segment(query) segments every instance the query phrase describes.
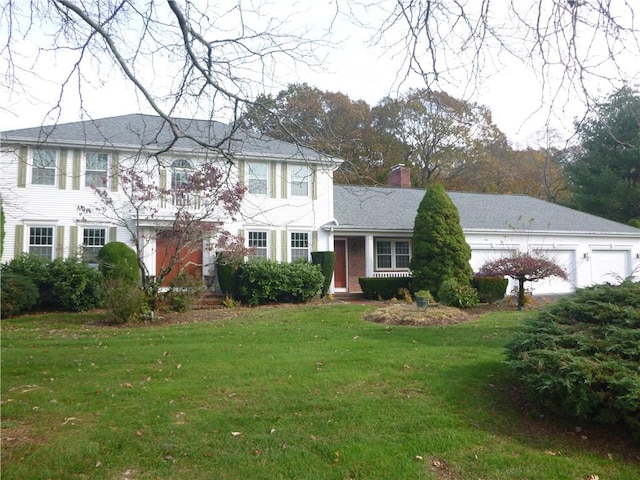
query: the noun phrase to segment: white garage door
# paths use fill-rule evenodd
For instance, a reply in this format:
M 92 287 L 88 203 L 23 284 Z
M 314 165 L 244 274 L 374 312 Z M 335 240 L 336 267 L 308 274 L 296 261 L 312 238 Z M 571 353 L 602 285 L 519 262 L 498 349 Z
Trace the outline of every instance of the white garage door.
M 630 267 L 630 251 L 626 250 L 593 250 L 591 254 L 591 264 L 592 284 L 610 283 L 615 284 L 619 283 L 631 274 Z
M 534 294 L 542 294 L 546 295 L 571 293 L 575 290 L 576 280 L 576 256 L 574 250 L 548 250 L 546 251 L 540 251 L 546 258 L 553 261 L 565 270 L 569 280 L 564 280 L 557 277 L 551 277 L 531 284 L 532 288 Z

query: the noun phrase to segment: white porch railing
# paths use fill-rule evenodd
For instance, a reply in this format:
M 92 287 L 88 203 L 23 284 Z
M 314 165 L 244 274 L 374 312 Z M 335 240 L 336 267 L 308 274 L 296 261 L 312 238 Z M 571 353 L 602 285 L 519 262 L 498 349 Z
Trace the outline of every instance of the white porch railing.
M 373 273 L 373 277 L 376 278 L 390 278 L 407 277 L 411 277 L 411 272 L 409 271 L 378 271 Z

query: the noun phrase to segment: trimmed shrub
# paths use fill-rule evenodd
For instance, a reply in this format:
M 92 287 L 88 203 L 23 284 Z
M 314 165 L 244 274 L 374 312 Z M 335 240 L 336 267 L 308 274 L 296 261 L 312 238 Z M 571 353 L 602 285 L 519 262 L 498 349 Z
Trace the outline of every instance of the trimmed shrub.
M 469 285 L 460 282 L 450 277 L 442 282 L 438 291 L 438 302 L 448 306 L 465 309 L 474 307 L 478 304 L 479 300 L 477 292 L 474 288 Z
M 236 255 L 228 254 L 222 252 L 217 254 L 216 263 L 216 273 L 221 291 L 224 296 L 229 296 L 236 299 L 239 295 L 239 285 L 240 275 L 239 268 L 243 261 Z
M 506 277 L 500 277 L 484 275 L 475 275 L 472 280 L 472 286 L 476 289 L 480 301 L 491 304 L 497 301 L 504 299 L 509 281 Z
M 48 302 L 52 307 L 66 311 L 86 311 L 97 307 L 101 299 L 101 288 L 102 277 L 99 271 L 85 263 L 72 258 L 65 259 L 55 259 L 50 265 L 49 269 L 50 289 L 52 297 Z
M 507 362 L 516 373 L 533 401 L 558 413 L 577 418 L 592 420 L 607 424 L 621 423 L 629 426 L 636 437 L 640 438 L 640 322 L 640 282 L 627 281 L 618 286 L 603 285 L 582 289 L 559 300 L 525 321 L 522 330 L 507 347 Z
M 0 281 L 0 303 L 1 307 L 0 316 L 6 318 L 28 311 L 37 303 L 39 295 L 38 290 L 34 282 L 29 278 L 21 275 L 7 274 L 2 274 Z
M 146 298 L 144 292 L 136 285 L 132 285 L 130 281 L 125 278 L 105 278 L 102 284 L 102 288 L 104 304 L 112 324 L 122 324 L 127 323 L 135 319 L 144 310 L 146 303 Z
M 35 285 L 38 290 L 39 296 L 35 307 L 46 307 L 51 306 L 49 302 L 52 301 L 50 276 L 49 273 L 51 260 L 45 259 L 37 255 L 26 254 L 22 254 L 2 266 L 2 274 L 11 274 L 18 275 L 29 278 Z
M 320 294 L 321 298 L 325 297 L 329 291 L 329 290 L 333 276 L 335 264 L 335 252 L 331 251 L 324 251 L 320 252 L 312 252 L 311 255 L 313 264 L 319 265 L 324 278 L 324 280 Z
M 365 297 L 365 298 L 373 300 L 388 300 L 395 297 L 401 289 L 410 289 L 411 285 L 411 277 L 372 278 L 366 277 L 359 278 L 359 283 Z
M 109 242 L 102 247 L 98 253 L 98 262 L 100 271 L 105 278 L 121 278 L 132 284 L 137 284 L 140 279 L 140 272 L 136 253 L 126 244 L 122 242 Z
M 252 306 L 276 302 L 287 303 L 309 301 L 321 291 L 324 278 L 319 266 L 302 261 L 290 263 L 278 263 L 268 260 L 256 260 L 242 265 L 239 270 L 240 286 L 240 296 L 248 305 Z

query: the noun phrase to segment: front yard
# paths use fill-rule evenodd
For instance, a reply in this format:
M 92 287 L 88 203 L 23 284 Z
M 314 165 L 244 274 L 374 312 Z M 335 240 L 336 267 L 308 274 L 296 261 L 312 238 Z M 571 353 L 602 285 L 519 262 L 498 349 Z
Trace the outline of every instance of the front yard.
M 544 416 L 523 402 L 504 363 L 503 347 L 527 312 L 495 312 L 454 325 L 402 326 L 364 321 L 363 316 L 371 306 L 343 304 L 271 307 L 198 312 L 197 322 L 187 316 L 155 325 L 108 327 L 96 325 L 100 315 L 45 315 L 2 320 L 2 478 L 7 479 L 61 478 L 122 479 L 463 479 L 637 479 L 640 466 L 638 447 L 611 431 Z

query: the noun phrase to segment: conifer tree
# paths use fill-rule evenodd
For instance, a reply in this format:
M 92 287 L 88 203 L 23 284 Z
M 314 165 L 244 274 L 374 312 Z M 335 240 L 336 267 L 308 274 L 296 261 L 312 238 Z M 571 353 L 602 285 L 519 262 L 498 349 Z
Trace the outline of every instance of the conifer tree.
M 452 278 L 465 285 L 469 284 L 473 273 L 469 261 L 471 257 L 471 249 L 467 243 L 460 222 L 459 212 L 440 184 L 435 184 L 429 188 L 419 206 L 415 220 L 413 237 L 411 267 L 413 278 L 412 285 L 413 291 L 428 290 L 433 294 L 437 294 L 440 284 L 446 279 Z

